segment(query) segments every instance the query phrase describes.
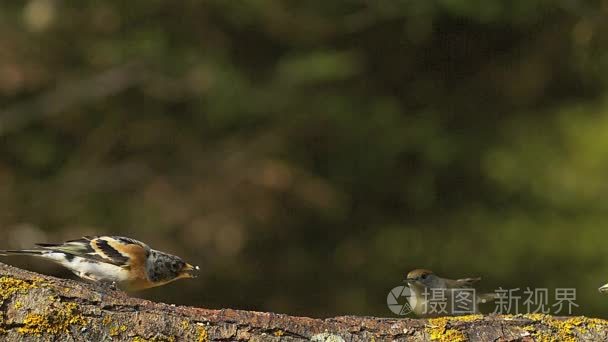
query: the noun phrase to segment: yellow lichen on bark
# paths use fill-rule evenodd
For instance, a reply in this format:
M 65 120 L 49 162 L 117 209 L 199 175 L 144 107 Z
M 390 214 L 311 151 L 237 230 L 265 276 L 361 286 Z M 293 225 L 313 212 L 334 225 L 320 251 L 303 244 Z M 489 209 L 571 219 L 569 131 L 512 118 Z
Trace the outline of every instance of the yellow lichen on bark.
M 541 342 L 547 342 L 557 340 L 567 342 L 575 342 L 580 340 L 580 336 L 591 331 L 604 330 L 608 329 L 608 321 L 600 319 L 583 317 L 574 317 L 567 319 L 557 319 L 549 315 L 539 314 L 525 314 L 524 317 L 531 320 L 535 323 L 546 327 L 549 329 L 539 329 L 534 325 L 525 326 L 524 330 L 528 331 L 535 340 Z
M 429 319 L 429 326 L 427 330 L 432 341 L 447 342 L 464 342 L 468 340 L 465 334 L 461 331 L 455 328 L 450 327 L 450 323 L 463 322 L 470 322 L 483 319 L 483 315 L 469 315 L 465 316 L 443 317 Z
M 52 335 L 65 334 L 69 333 L 69 328 L 74 325 L 83 326 L 87 324 L 86 318 L 79 313 L 75 303 L 66 303 L 61 305 L 57 308 L 43 314 L 37 313 L 32 313 L 27 315 L 22 322 L 23 326 L 18 329 L 19 334 L 28 335 L 42 336 L 42 334 L 50 334 Z
M 18 279 L 12 277 L 2 276 L 0 279 L 0 301 L 2 302 L 8 299 L 17 293 L 27 293 L 31 289 L 39 287 L 36 281 L 31 282 Z
M 198 331 L 198 336 L 197 341 L 200 342 L 205 342 L 209 341 L 208 333 L 205 327 L 199 325 L 197 329 Z

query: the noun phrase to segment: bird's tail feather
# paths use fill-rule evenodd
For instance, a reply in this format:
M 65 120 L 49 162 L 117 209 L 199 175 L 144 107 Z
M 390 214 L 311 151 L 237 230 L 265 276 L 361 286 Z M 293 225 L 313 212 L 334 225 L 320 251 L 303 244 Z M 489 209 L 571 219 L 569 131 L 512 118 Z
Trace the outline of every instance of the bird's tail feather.
M 64 244 L 52 243 L 37 243 L 34 245 L 41 247 L 47 247 L 45 248 L 53 247 L 57 247 L 62 245 Z
M 46 251 L 40 250 L 0 250 L 0 256 L 19 255 L 41 255 Z

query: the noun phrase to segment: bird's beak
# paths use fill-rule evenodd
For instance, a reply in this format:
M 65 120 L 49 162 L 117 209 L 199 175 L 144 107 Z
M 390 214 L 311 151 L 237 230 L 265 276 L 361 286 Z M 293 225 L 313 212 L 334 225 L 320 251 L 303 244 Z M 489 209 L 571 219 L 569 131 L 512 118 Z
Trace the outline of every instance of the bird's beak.
M 404 283 L 409 283 L 407 284 L 415 282 L 418 279 L 412 278 L 406 278 L 404 281 Z
M 181 274 L 183 277 L 188 278 L 196 278 L 197 275 L 193 273 L 196 271 L 198 271 L 200 270 L 199 266 L 194 266 L 192 265 L 187 263 L 182 269 Z
M 599 292 L 603 293 L 607 293 L 608 291 L 608 284 L 606 284 L 602 286 L 598 289 L 599 291 Z

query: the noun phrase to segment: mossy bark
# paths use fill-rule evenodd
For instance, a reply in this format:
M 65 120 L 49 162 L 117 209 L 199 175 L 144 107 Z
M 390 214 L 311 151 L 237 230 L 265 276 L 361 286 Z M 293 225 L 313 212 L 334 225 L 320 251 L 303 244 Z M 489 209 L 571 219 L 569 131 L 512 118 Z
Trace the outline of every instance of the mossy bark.
M 227 309 L 217 310 L 176 306 L 133 298 L 120 291 L 101 291 L 91 284 L 41 275 L 0 264 L 0 340 L 7 341 L 236 341 L 244 340 L 265 341 L 396 341 L 603 341 L 608 340 L 608 321 L 581 317 L 555 317 L 540 315 L 508 316 L 467 316 L 455 318 L 441 318 L 426 320 L 345 316 L 326 319 L 316 319 L 271 313 L 244 311 Z

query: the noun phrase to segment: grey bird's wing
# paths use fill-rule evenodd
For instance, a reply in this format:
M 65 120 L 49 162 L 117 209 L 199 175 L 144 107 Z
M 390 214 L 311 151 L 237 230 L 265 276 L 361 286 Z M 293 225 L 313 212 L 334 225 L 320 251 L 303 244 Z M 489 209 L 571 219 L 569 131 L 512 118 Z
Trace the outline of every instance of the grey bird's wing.
M 446 284 L 448 288 L 471 288 L 473 287 L 475 283 L 479 282 L 481 280 L 480 276 L 475 278 L 466 278 L 453 280 L 451 279 L 446 279 Z

